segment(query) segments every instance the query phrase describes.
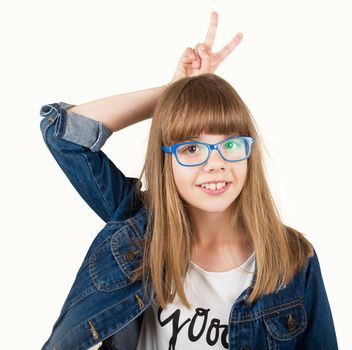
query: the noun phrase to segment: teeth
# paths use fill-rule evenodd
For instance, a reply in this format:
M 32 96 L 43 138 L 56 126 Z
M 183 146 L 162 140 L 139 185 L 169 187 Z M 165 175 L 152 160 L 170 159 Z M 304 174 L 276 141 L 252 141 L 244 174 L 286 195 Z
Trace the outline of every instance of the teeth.
M 206 184 L 205 184 L 200 185 L 204 188 L 211 190 L 221 189 L 221 188 L 225 187 L 226 183 L 224 181 L 223 183 L 219 183 L 215 184 L 216 183 Z

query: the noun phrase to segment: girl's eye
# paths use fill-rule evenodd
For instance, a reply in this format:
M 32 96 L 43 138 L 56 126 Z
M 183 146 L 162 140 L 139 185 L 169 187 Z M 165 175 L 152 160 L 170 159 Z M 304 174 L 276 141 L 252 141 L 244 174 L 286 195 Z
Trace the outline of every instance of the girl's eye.
M 233 141 L 231 141 L 226 143 L 225 144 L 225 148 L 228 149 L 233 149 L 235 146 L 236 148 L 236 146 Z
M 191 153 L 195 153 L 198 146 L 196 144 L 194 145 L 189 145 L 181 149 L 181 152 L 185 153 L 186 152 Z
M 225 148 L 230 150 L 233 149 L 240 147 L 240 142 L 238 143 L 235 141 L 231 141 L 227 142 L 224 144 Z

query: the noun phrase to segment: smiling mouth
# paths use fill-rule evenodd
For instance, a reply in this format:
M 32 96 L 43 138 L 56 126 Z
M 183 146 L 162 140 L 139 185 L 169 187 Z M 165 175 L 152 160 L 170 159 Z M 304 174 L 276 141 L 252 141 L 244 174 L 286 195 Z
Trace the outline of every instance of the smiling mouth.
M 231 183 L 232 182 L 224 181 L 215 181 L 217 182 L 211 182 L 205 183 L 198 185 L 195 186 L 205 188 L 209 187 L 208 188 L 208 189 L 220 189 L 227 186 L 227 185 Z M 222 187 L 218 188 L 218 184 L 221 184 L 221 186 Z
M 204 186 L 200 185 L 195 185 L 198 187 L 202 190 L 208 193 L 213 194 L 219 194 L 225 192 L 228 188 L 231 183 L 232 182 L 225 182 L 225 186 L 223 186 L 219 188 L 213 186 L 210 188 L 208 188 Z

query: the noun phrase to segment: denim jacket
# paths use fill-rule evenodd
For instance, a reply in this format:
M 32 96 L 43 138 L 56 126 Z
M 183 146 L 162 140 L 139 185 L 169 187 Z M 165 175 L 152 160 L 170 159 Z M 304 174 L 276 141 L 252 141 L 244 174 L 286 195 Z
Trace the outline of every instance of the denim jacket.
M 87 203 L 106 223 L 93 241 L 81 265 L 58 318 L 53 326 L 51 335 L 41 350 L 70 350 L 87 349 L 98 343 L 102 344 L 99 349 L 122 350 L 136 350 L 143 315 L 147 308 L 151 307 L 151 297 L 154 292 L 152 287 L 148 285 L 146 295 L 141 281 L 131 282 L 132 271 L 141 263 L 142 253 L 135 241 L 143 241 L 147 220 L 147 213 L 138 196 L 141 186 L 140 179 L 126 177 L 100 149 L 113 132 L 99 122 L 67 110 L 74 105 L 62 102 L 48 104 L 41 107 L 40 112 L 41 119 L 40 126 L 44 140 L 51 153 L 72 184 Z M 328 350 L 338 349 L 333 320 L 317 256 L 315 251 L 305 267 L 300 270 L 288 284 L 272 293 L 261 297 L 251 305 L 244 302 L 254 285 L 256 274 L 254 274 L 251 285 L 245 289 L 233 304 L 229 314 L 228 328 L 229 350 L 287 350 L 291 349 Z

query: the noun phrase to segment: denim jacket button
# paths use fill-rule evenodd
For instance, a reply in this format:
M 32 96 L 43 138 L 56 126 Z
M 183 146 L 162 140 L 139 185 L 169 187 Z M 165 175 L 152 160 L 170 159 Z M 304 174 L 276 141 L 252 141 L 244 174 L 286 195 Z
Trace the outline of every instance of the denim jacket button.
M 135 255 L 136 254 L 132 251 L 128 251 L 124 253 L 124 258 L 126 261 L 130 261 L 134 259 Z
M 295 320 L 294 319 L 290 313 L 288 319 L 287 324 L 289 331 L 293 331 L 297 328 L 297 324 Z

